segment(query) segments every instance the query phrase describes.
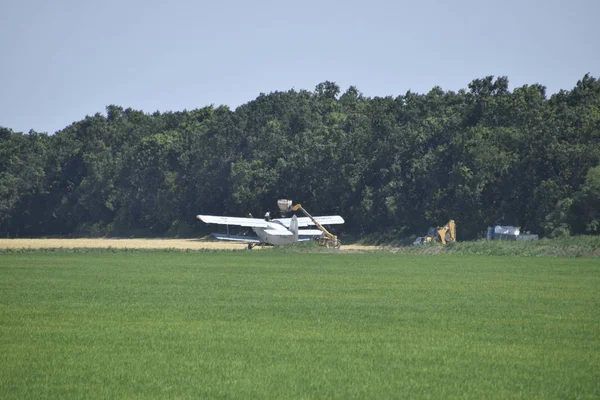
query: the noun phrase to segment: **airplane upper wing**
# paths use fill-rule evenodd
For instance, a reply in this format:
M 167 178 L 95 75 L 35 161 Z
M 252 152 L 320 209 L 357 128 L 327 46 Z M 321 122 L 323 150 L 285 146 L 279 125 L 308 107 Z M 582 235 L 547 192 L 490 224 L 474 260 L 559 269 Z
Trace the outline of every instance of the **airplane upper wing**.
M 267 223 L 265 220 L 256 218 L 230 217 L 221 216 L 201 215 L 197 215 L 196 218 L 206 223 L 210 223 L 226 225 L 235 225 L 249 227 L 254 227 L 267 228 Z
M 321 216 L 313 217 L 316 221 L 323 225 L 338 224 L 342 224 L 346 221 L 339 215 L 334 215 L 332 216 Z M 307 217 L 297 217 L 299 227 L 304 227 L 314 225 L 314 223 Z M 289 228 L 290 224 L 291 218 L 280 218 L 273 221 L 278 221 L 285 226 Z

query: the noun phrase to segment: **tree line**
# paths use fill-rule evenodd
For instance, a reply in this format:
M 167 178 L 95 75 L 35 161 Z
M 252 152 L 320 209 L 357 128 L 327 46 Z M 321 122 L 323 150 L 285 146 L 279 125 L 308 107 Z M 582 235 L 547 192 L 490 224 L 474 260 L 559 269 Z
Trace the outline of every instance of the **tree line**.
M 294 90 L 264 94 L 234 110 L 224 106 L 210 106 L 190 111 L 146 113 L 113 105 L 107 107 L 105 115 L 98 113 L 78 121 L 52 135 L 31 131 L 25 135 L 0 126 L 0 234 L 4 237 L 55 235 L 194 235 L 206 230 L 194 217 L 199 213 L 237 216 L 258 215 L 275 208 L 278 198 L 291 198 L 315 214 L 341 214 L 347 221 L 343 231 L 357 235 L 384 234 L 394 238 L 422 234 L 430 227 L 455 219 L 460 240 L 481 237 L 487 226 L 495 224 L 514 225 L 545 236 L 600 233 L 600 81 L 587 74 L 571 89 L 548 96 L 539 83 L 510 89 L 506 77 L 474 79 L 467 88 L 454 92 L 435 87 L 426 94 L 408 93 L 395 97 L 366 97 L 354 86 L 341 93 L 340 86 L 328 81 L 318 84 L 314 91 Z

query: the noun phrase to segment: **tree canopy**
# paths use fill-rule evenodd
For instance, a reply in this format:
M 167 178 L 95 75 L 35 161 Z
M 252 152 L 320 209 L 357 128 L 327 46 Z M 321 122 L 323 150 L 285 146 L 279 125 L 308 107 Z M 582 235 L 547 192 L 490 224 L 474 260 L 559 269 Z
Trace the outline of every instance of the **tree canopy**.
M 384 233 L 401 237 L 424 233 L 428 227 L 456 219 L 460 239 L 481 238 L 486 226 L 501 223 L 548 236 L 600 233 L 600 80 L 586 74 L 571 90 L 563 90 L 549 97 L 539 83 L 509 90 L 507 77 L 474 79 L 466 89 L 455 92 L 436 87 L 424 95 L 410 92 L 396 97 L 366 97 L 353 85 L 344 92 L 330 80 L 317 85 L 314 91 L 294 90 L 264 94 L 232 111 L 226 106 L 150 114 L 110 104 L 104 114 L 89 116 L 52 135 L 31 131 L 25 134 L 0 127 L 0 235 L 5 236 L 80 235 L 160 235 L 191 234 L 203 228 L 194 218 L 196 214 L 257 215 L 276 208 L 277 198 L 289 198 L 304 204 L 312 213 L 339 213 L 348 220 L 343 230 L 358 235 Z

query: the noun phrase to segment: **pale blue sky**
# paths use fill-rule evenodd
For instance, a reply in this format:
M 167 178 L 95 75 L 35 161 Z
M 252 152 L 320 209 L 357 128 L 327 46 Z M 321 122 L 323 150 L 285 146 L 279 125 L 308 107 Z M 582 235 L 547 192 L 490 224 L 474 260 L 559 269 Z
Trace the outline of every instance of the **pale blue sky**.
M 561 89 L 571 89 L 585 73 L 600 77 L 600 0 L 522 0 L 488 1 L 484 0 L 424 1 L 312 1 L 213 1 L 173 0 L 169 1 L 1 0 L 0 8 L 0 125 L 25 132 L 31 129 L 52 133 L 114 104 L 147 112 L 188 110 L 212 104 L 227 104 L 233 109 L 263 93 L 294 88 L 313 90 L 316 84 L 327 80 L 336 81 L 343 91 L 353 84 L 367 96 L 402 95 L 408 90 L 422 94 L 437 85 L 446 90 L 465 89 L 471 80 L 489 75 L 508 76 L 511 87 L 537 83 L 547 86 L 549 95 Z

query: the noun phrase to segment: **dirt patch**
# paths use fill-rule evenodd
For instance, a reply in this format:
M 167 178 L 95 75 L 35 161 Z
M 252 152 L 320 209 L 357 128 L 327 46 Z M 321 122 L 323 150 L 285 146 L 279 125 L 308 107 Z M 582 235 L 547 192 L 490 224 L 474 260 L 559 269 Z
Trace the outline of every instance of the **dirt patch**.
M 215 242 L 197 239 L 118 239 L 96 238 L 80 238 L 78 239 L 0 239 L 0 248 L 25 249 L 75 248 L 113 248 L 136 249 L 187 249 L 192 250 L 215 249 L 231 250 L 240 249 L 245 249 L 247 245 L 240 243 Z
M 193 250 L 242 250 L 247 248 L 247 244 L 231 242 L 219 242 L 200 239 L 119 239 L 97 238 L 80 238 L 78 239 L 0 239 L 0 249 L 56 249 L 63 248 L 67 249 L 72 248 L 112 248 L 135 249 L 170 249 Z M 380 249 L 376 246 L 350 245 L 347 246 L 343 245 L 341 250 L 366 251 L 374 251 Z M 258 245 L 255 249 L 261 249 Z

